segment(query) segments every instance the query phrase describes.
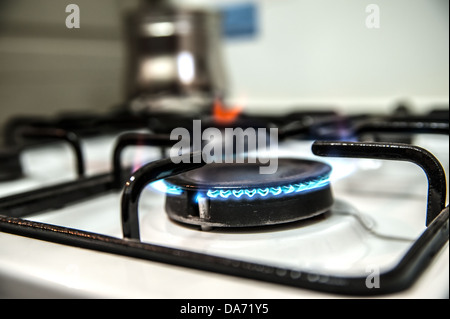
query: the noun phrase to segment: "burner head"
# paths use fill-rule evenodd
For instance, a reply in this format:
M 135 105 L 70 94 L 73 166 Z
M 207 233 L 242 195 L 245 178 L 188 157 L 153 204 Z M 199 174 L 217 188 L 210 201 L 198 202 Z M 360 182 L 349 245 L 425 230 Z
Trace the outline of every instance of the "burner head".
M 296 159 L 278 159 L 278 170 L 273 174 L 259 174 L 260 163 L 213 163 L 192 171 L 169 178 L 165 181 L 166 185 L 166 211 L 171 219 L 183 223 L 205 227 L 242 227 L 271 225 L 285 223 L 300 220 L 321 214 L 329 210 L 333 203 L 329 178 L 332 168 L 328 165 L 320 162 Z
M 20 160 L 20 151 L 13 149 L 6 148 L 4 149 L 0 149 L 0 181 L 9 181 L 18 179 L 22 177 L 23 173 Z

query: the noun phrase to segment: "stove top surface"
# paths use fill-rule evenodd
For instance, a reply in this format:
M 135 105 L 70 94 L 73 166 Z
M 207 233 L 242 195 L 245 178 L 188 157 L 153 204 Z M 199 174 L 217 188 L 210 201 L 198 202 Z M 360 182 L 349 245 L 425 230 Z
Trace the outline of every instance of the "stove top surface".
M 294 139 L 280 143 L 277 155 L 293 162 L 321 163 L 332 169 L 329 180 L 334 201 L 326 212 L 311 218 L 282 224 L 251 227 L 203 228 L 174 220 L 167 214 L 166 194 L 150 183 L 140 195 L 138 220 L 141 240 L 124 239 L 121 212 L 123 189 L 113 188 L 65 206 L 25 216 L 23 226 L 34 223 L 40 227 L 56 226 L 50 231 L 94 237 L 98 234 L 102 240 L 121 241 L 132 247 L 158 251 L 162 246 L 177 258 L 199 256 L 218 263 L 228 261 L 227 268 L 238 268 L 281 278 L 277 283 L 200 267 L 191 267 L 120 254 L 109 253 L 101 250 L 80 248 L 33 236 L 20 236 L 11 232 L 0 232 L 0 270 L 0 297 L 7 297 L 156 298 L 294 298 L 339 298 L 364 296 L 364 294 L 345 294 L 310 289 L 315 283 L 326 284 L 338 278 L 365 278 L 368 295 L 379 298 L 448 298 L 448 240 L 410 287 L 390 293 L 376 294 L 377 289 L 384 286 L 382 274 L 393 270 L 427 228 L 426 223 L 428 179 L 420 167 L 410 162 L 374 159 L 319 157 L 311 151 L 313 142 Z M 22 152 L 24 175 L 21 179 L 0 183 L 0 196 L 6 198 L 44 187 L 58 187 L 77 180 L 76 159 L 70 147 L 64 143 L 38 146 Z M 115 168 L 111 160 L 118 136 L 112 134 L 99 138 L 84 138 L 81 145 L 86 158 L 85 177 L 86 183 L 103 174 L 108 175 Z M 425 147 L 439 159 L 444 169 L 448 172 L 448 136 L 423 134 L 414 137 L 414 143 Z M 122 154 L 122 165 L 138 167 L 162 157 L 159 147 L 132 147 Z M 282 283 L 300 278 L 307 284 L 301 288 Z M 10 219 L 9 224 L 21 224 L 16 220 Z M 192 177 L 195 170 L 184 175 Z M 203 175 L 201 182 L 209 182 Z M 220 178 L 218 173 L 212 180 Z

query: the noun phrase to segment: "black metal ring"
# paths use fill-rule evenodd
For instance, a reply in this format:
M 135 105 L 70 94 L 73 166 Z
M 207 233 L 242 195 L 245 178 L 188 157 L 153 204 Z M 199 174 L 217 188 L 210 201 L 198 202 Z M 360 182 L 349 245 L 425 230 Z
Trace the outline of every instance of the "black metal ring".
M 85 174 L 85 167 L 83 154 L 80 140 L 77 134 L 63 129 L 55 128 L 40 128 L 29 126 L 31 127 L 24 127 L 19 130 L 20 137 L 28 139 L 54 139 L 66 141 L 72 148 L 76 157 L 76 167 L 77 173 L 79 177 L 83 177 Z
M 361 123 L 355 127 L 354 131 L 356 135 L 360 135 L 364 133 L 399 133 L 422 134 L 440 134 L 449 135 L 449 122 L 429 121 L 409 121 L 405 120 L 383 121 L 372 120 Z
M 20 116 L 11 119 L 5 123 L 3 133 L 5 145 L 12 147 L 17 146 L 17 142 L 18 132 L 21 128 L 28 127 L 42 128 L 57 127 L 47 119 L 42 118 L 44 117 L 26 116 Z
M 135 172 L 129 178 L 125 185 L 122 197 L 121 206 L 122 229 L 124 238 L 140 240 L 139 230 L 138 209 L 139 200 L 142 190 L 149 184 L 158 180 L 163 179 L 195 169 L 204 166 L 206 162 L 194 163 L 194 158 L 198 158 L 199 153 L 190 153 L 190 162 L 174 164 L 170 158 L 156 161 L 146 164 Z
M 129 146 L 159 146 L 163 147 L 166 146 L 170 146 L 174 143 L 170 139 L 169 135 L 158 134 L 140 133 L 125 133 L 118 137 L 114 148 L 113 155 L 113 165 L 114 187 L 117 188 L 122 188 L 122 176 L 121 157 L 123 150 Z
M 314 154 L 319 156 L 336 157 L 367 158 L 373 159 L 406 161 L 411 162 L 421 167 L 424 171 L 428 180 L 428 197 L 427 202 L 426 225 L 428 226 L 441 211 L 445 207 L 447 190 L 445 172 L 442 166 L 435 156 L 428 151 L 417 146 L 407 144 L 391 143 L 379 143 L 373 142 L 369 143 L 359 142 L 342 142 L 316 141 L 312 146 L 312 150 Z
M 328 134 L 313 134 L 314 129 L 328 126 L 333 127 L 337 122 L 341 129 L 345 132 L 344 137 L 356 137 L 366 133 L 389 133 L 428 134 L 440 134 L 449 135 L 449 122 L 423 118 L 404 119 L 380 118 L 368 118 L 355 116 L 355 117 L 344 118 L 340 119 L 336 122 L 336 118 L 327 119 L 313 123 L 306 123 L 298 122 L 294 125 L 290 127 L 281 128 L 279 134 L 279 139 L 281 140 L 299 135 L 312 135 L 312 139 L 325 139 Z M 342 135 L 337 135 L 336 138 L 342 138 Z

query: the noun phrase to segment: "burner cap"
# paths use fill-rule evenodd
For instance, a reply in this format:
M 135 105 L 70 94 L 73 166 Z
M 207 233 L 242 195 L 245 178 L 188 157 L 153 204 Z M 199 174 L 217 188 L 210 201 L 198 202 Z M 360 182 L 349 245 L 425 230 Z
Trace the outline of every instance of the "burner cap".
M 295 221 L 318 215 L 327 211 L 333 203 L 329 178 L 332 168 L 328 165 L 320 162 L 297 159 L 279 159 L 277 172 L 273 174 L 259 174 L 260 163 L 213 163 L 192 171 L 169 178 L 165 181 L 166 185 L 166 211 L 171 219 L 183 223 L 202 226 L 202 228 L 215 227 L 244 227 L 270 225 Z
M 21 178 L 23 175 L 22 169 L 20 161 L 20 154 L 19 150 L 6 148 L 7 149 L 0 149 L 0 181 L 9 181 Z

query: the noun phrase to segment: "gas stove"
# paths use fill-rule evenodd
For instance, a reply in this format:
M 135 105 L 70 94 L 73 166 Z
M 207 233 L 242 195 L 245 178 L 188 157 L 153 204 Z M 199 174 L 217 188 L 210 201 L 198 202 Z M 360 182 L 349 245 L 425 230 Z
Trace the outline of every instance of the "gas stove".
M 190 114 L 117 111 L 106 114 L 73 114 L 52 118 L 21 117 L 12 119 L 5 128 L 5 143 L 1 150 L 0 217 L 0 297 L 5 298 L 157 298 L 180 299 L 213 298 L 449 298 L 448 199 L 448 108 L 424 114 L 364 114 L 342 115 L 332 111 L 301 111 L 276 116 L 240 114 L 231 121 L 219 123 L 212 113 Z M 207 163 L 190 150 L 184 154 L 187 161 L 174 164 L 169 151 L 175 142 L 169 135 L 176 128 L 192 129 L 193 120 L 202 120 L 203 129 L 250 128 L 278 129 L 278 149 L 271 157 L 277 159 L 278 168 L 274 174 L 261 175 L 256 162 Z

